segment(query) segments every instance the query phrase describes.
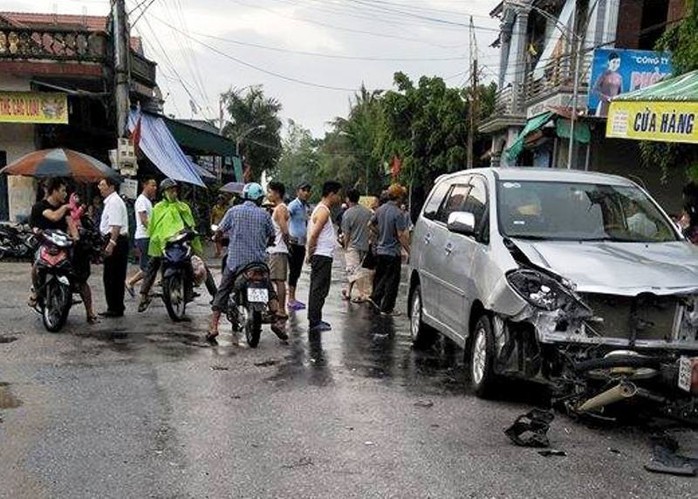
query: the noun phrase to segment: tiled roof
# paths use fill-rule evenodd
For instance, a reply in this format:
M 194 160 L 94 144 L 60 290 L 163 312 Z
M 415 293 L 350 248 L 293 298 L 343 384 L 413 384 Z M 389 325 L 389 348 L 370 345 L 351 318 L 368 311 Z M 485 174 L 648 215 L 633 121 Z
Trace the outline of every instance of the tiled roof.
M 90 16 L 76 15 L 54 14 L 28 13 L 12 12 L 0 12 L 0 18 L 17 27 L 27 27 L 34 28 L 55 26 L 66 27 L 74 27 L 84 29 L 91 31 L 106 31 L 107 16 Z

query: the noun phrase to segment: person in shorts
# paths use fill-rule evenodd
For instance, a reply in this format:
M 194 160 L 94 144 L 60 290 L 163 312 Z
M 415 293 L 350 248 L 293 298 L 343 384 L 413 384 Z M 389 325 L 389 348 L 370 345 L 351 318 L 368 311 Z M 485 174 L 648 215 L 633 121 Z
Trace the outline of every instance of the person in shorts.
M 269 258 L 270 278 L 276 290 L 281 307 L 286 301 L 286 281 L 288 277 L 289 263 L 289 252 L 288 248 L 289 236 L 289 227 L 288 222 L 290 217 L 287 206 L 283 201 L 285 193 L 285 188 L 283 183 L 273 181 L 269 183 L 267 190 L 267 198 L 273 204 L 272 219 L 275 234 L 274 245 L 268 248 Z M 278 312 L 281 317 L 288 317 L 285 313 Z
M 360 192 L 353 188 L 348 190 L 346 197 L 348 207 L 344 214 L 341 224 L 343 236 L 342 240 L 345 251 L 345 266 L 347 282 L 342 291 L 342 297 L 346 300 L 351 300 L 356 303 L 366 302 L 371 294 L 371 281 L 373 272 L 362 266 L 369 250 L 370 229 L 369 225 L 373 216 L 373 212 L 365 206 L 359 204 Z M 359 295 L 352 298 L 352 291 L 355 285 Z

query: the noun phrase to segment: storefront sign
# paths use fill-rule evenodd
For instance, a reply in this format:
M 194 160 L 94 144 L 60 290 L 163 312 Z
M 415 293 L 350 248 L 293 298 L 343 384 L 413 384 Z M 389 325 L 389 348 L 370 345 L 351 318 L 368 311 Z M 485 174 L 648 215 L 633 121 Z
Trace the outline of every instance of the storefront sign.
M 606 132 L 606 137 L 668 142 L 689 143 L 698 143 L 698 102 L 622 102 L 618 101 L 612 103 L 609 111 Z
M 609 49 L 596 49 L 594 53 L 589 84 L 588 105 L 588 115 L 593 116 L 607 116 L 610 100 L 620 94 L 644 88 L 658 82 L 672 73 L 671 57 L 669 53 L 635 50 Z
M 534 104 L 527 108 L 526 114 L 527 120 L 539 115 L 550 111 L 552 107 L 562 107 L 567 108 L 571 107 L 572 101 L 573 99 L 572 94 L 558 93 L 541 101 L 541 102 Z M 583 107 L 583 98 L 580 94 L 578 102 L 580 103 L 578 107 Z
M 62 124 L 68 124 L 68 116 L 67 95 L 60 93 L 32 92 L 0 92 L 0 122 L 27 123 Z

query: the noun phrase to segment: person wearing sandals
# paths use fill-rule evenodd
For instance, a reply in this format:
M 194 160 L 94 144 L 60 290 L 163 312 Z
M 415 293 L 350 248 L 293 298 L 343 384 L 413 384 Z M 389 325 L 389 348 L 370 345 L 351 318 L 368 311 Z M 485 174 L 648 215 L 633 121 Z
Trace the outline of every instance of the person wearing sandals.
M 312 186 L 307 182 L 303 182 L 298 186 L 297 193 L 297 197 L 288 205 L 289 219 L 289 267 L 288 290 L 288 301 L 287 305 L 289 310 L 294 311 L 305 309 L 306 305 L 296 299 L 296 287 L 301 274 L 306 254 L 307 223 L 308 223 L 309 208 L 308 201 L 311 195 Z
M 309 333 L 315 334 L 333 329 L 330 324 L 322 320 L 322 309 L 330 289 L 334 250 L 336 245 L 336 234 L 331 215 L 331 209 L 341 202 L 340 194 L 341 184 L 335 181 L 328 181 L 323 184 L 322 198 L 312 213 L 308 232 L 307 259 L 311 266 L 310 286 L 308 304 Z
M 136 221 L 135 244 L 139 254 L 139 270 L 126 281 L 126 290 L 133 299 L 135 295 L 134 285 L 143 279 L 147 270 L 149 261 L 148 249 L 150 240 L 148 234 L 148 224 L 153 207 L 152 200 L 155 199 L 157 191 L 157 183 L 155 179 L 151 178 L 146 178 L 142 184 L 142 191 L 136 200 L 134 208 Z
M 91 324 L 98 322 L 93 310 L 91 290 L 87 281 L 90 274 L 89 260 L 83 258 L 79 241 L 80 237 L 76 220 L 71 217 L 71 212 L 78 199 L 74 197 L 72 203 L 66 203 L 67 193 L 67 182 L 61 178 L 49 178 L 45 184 L 46 197 L 32 207 L 30 218 L 30 225 L 35 231 L 52 230 L 60 230 L 68 234 L 76 243 L 71 259 L 74 273 L 73 282 L 81 297 L 85 306 L 87 322 Z M 38 288 L 38 275 L 35 264 L 32 268 L 32 277 L 33 289 L 28 304 L 32 308 L 36 306 L 36 294 L 34 290 Z
M 267 260 L 267 248 L 273 244 L 275 233 L 271 217 L 267 211 L 260 206 L 264 197 L 264 189 L 257 183 L 249 183 L 244 186 L 242 196 L 245 202 L 229 209 L 223 218 L 214 237 L 228 236 L 229 241 L 227 262 L 220 285 L 212 303 L 212 314 L 206 338 L 209 342 L 213 342 L 219 333 L 218 327 L 222 313 L 227 309 L 230 296 L 238 284 L 239 272 L 249 265 Z M 269 295 L 269 311 L 275 317 L 271 329 L 281 341 L 289 340 L 285 330 L 285 322 L 281 316 L 283 306 L 279 301 L 270 279 L 268 283 Z M 237 343 L 238 339 L 235 334 L 232 342 Z
M 349 189 L 346 198 L 348 208 L 343 215 L 341 224 L 343 236 L 342 240 L 345 250 L 345 258 L 347 283 L 342 292 L 343 299 L 350 300 L 355 303 L 361 303 L 367 300 L 371 293 L 370 285 L 371 271 L 361 266 L 368 252 L 370 232 L 369 225 L 373 215 L 372 211 L 359 203 L 360 193 L 355 189 Z M 358 290 L 359 296 L 352 298 L 352 292 L 355 285 Z
M 286 303 L 286 282 L 288 275 L 288 246 L 289 236 L 288 225 L 289 215 L 287 207 L 283 201 L 285 193 L 285 188 L 283 183 L 273 181 L 268 184 L 267 191 L 267 198 L 271 202 L 273 207 L 272 216 L 272 222 L 275 232 L 274 245 L 268 248 L 269 260 L 270 278 L 275 287 L 280 305 Z M 288 318 L 287 314 L 279 312 L 279 316 L 284 319 Z

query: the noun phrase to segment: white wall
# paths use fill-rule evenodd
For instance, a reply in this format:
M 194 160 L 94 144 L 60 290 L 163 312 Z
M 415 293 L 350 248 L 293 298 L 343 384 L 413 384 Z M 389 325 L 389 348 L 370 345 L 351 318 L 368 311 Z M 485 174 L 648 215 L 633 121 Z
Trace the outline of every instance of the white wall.
M 6 151 L 8 164 L 22 156 L 36 150 L 34 135 L 35 125 L 30 124 L 0 123 L 0 150 Z M 27 177 L 9 176 L 8 182 L 9 219 L 15 222 L 17 215 L 28 215 L 36 197 L 36 182 L 31 178 Z M 0 91 L 30 91 L 29 78 L 19 78 L 12 75 L 0 73 Z

